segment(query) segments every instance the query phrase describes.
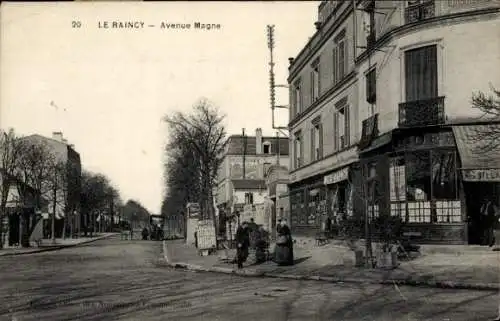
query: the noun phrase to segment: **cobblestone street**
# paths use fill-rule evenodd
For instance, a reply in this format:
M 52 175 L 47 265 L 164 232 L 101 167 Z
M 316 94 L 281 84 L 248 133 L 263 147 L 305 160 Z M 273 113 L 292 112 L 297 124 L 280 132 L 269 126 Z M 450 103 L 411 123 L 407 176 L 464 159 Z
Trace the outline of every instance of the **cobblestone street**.
M 404 320 L 489 320 L 496 316 L 498 304 L 498 294 L 494 292 L 480 291 L 429 289 L 410 287 L 341 284 L 261 278 L 251 278 L 211 273 L 199 273 L 170 269 L 161 261 L 161 242 L 141 241 L 122 241 L 115 237 L 78 247 L 51 252 L 0 258 L 0 299 L 2 303 L 0 310 L 0 320 L 16 321 L 37 320 L 273 320 L 371 320 L 375 321 Z

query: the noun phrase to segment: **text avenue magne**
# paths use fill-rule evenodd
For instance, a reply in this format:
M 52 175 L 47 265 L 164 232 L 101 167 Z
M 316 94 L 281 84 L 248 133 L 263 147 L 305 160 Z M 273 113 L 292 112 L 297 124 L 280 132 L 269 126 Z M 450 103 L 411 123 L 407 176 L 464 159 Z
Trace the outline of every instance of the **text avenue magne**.
M 98 28 L 105 29 L 142 29 L 146 27 L 151 27 L 149 28 L 158 27 L 161 29 L 184 30 L 195 29 L 208 30 L 212 30 L 221 29 L 221 25 L 213 23 L 202 23 L 198 22 L 190 23 L 174 23 L 163 21 L 158 24 L 150 24 L 146 25 L 144 21 L 98 21 Z

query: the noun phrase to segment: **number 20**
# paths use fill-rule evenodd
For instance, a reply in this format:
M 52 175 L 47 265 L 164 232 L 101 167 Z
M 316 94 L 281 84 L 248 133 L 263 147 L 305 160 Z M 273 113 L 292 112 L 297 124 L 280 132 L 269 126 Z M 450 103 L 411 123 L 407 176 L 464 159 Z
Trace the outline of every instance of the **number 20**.
M 82 25 L 80 21 L 72 21 L 72 28 L 81 28 L 81 24 Z

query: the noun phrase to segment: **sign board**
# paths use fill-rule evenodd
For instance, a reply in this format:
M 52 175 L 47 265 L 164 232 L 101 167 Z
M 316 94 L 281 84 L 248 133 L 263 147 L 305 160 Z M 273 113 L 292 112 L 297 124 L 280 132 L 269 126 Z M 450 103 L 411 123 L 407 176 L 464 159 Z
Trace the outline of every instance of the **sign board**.
M 496 168 L 497 169 L 462 169 L 462 172 L 464 181 L 481 182 L 500 182 L 500 169 Z
M 198 245 L 198 249 L 202 250 L 205 249 L 210 249 L 216 247 L 216 233 L 213 220 L 202 220 L 198 222 L 197 233 Z
M 345 167 L 328 175 L 324 176 L 324 184 L 327 185 L 333 184 L 346 180 L 348 180 L 349 171 L 349 167 Z
M 188 217 L 191 218 L 198 218 L 200 215 L 200 205 L 197 203 L 188 203 L 186 207 L 187 209 Z

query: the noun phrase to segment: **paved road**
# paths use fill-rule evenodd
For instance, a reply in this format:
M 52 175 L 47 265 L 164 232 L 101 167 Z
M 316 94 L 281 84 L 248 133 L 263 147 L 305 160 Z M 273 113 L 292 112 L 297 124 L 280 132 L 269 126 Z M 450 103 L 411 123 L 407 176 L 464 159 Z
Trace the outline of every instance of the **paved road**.
M 35 320 L 39 321 L 76 320 L 88 321 L 107 320 L 208 320 L 247 321 L 315 320 L 353 320 L 388 321 L 395 320 L 408 321 L 437 320 L 441 321 L 488 320 L 495 316 L 498 303 L 498 294 L 489 292 L 457 291 L 403 287 L 350 285 L 343 285 L 306 281 L 248 278 L 226 275 L 199 273 L 167 269 L 160 259 L 161 243 L 148 241 L 122 241 L 118 239 L 100 241 L 76 248 L 30 255 L 0 258 L 0 320 L 16 321 Z

